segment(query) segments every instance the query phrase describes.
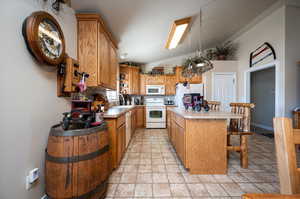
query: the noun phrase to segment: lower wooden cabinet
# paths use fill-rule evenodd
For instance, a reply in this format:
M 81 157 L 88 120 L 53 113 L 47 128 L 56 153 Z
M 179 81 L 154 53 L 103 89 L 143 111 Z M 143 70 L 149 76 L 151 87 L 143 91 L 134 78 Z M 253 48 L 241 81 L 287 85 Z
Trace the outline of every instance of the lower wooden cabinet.
M 170 139 L 171 137 L 171 116 L 172 112 L 168 110 L 167 111 L 167 130 L 169 139 L 172 140 Z
M 137 107 L 136 110 L 136 127 L 139 128 L 144 128 L 145 126 L 145 107 L 143 106 L 139 107 Z
M 137 120 L 136 113 L 136 109 L 133 109 L 131 112 L 131 127 L 132 135 L 134 133 L 137 127 L 136 120 Z
M 125 154 L 126 146 L 126 125 L 125 123 L 121 125 L 117 130 L 117 161 L 118 165 L 119 165 L 122 159 L 124 152 Z
M 105 119 L 108 125 L 108 129 L 110 142 L 111 150 L 111 165 L 112 169 L 113 169 L 117 168 L 121 160 L 126 149 L 126 128 L 125 113 L 117 118 L 109 118 Z
M 186 154 L 185 133 L 185 129 L 182 125 L 180 120 L 176 120 L 179 119 L 177 115 L 173 114 L 169 111 L 169 117 L 167 120 L 169 124 L 168 127 L 168 132 L 169 138 L 173 146 L 174 147 L 179 158 L 186 167 Z

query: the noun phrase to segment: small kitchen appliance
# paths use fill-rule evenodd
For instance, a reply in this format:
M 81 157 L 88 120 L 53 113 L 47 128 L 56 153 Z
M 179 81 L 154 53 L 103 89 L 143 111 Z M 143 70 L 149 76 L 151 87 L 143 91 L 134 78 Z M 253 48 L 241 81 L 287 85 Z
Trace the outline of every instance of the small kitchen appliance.
M 165 95 L 165 85 L 146 85 L 146 94 L 149 95 Z

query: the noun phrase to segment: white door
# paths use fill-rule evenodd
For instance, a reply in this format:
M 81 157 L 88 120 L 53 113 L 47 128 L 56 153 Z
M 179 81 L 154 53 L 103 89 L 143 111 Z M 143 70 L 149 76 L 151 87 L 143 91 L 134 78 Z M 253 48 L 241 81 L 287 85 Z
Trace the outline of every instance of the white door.
M 230 111 L 230 107 L 229 104 L 236 101 L 236 77 L 235 73 L 214 73 L 213 76 L 213 94 L 212 99 L 215 101 L 220 101 L 221 103 L 221 110 L 224 111 Z

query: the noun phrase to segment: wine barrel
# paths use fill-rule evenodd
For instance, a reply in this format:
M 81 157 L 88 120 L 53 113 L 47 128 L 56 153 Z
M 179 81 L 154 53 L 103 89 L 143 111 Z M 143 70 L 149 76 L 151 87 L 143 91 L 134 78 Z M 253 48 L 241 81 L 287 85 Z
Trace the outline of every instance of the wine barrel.
M 46 182 L 46 193 L 49 198 L 54 199 L 94 199 L 105 198 L 107 190 L 107 182 L 110 172 L 110 155 L 109 137 L 107 129 L 107 124 L 105 122 L 100 126 L 86 129 L 70 130 L 64 131 L 60 125 L 53 126 L 50 131 L 46 152 L 45 174 Z

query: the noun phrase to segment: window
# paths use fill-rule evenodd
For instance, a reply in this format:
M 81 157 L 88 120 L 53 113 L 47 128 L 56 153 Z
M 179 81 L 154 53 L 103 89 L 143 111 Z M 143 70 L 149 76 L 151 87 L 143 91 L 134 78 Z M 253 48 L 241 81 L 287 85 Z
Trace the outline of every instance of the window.
M 112 102 L 110 101 L 117 101 L 118 100 L 117 97 L 117 91 L 106 91 L 106 94 L 108 101 Z

